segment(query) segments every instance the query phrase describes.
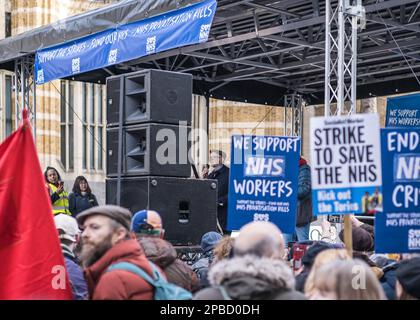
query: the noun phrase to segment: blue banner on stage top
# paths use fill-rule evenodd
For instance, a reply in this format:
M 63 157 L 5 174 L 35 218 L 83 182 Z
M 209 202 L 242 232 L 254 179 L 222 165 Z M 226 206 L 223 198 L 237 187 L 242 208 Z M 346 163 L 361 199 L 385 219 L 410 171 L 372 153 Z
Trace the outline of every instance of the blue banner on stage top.
M 387 100 L 386 125 L 386 127 L 420 127 L 420 93 L 411 95 L 389 98 Z
M 298 171 L 300 148 L 300 138 L 296 137 L 261 136 L 232 136 L 228 208 L 228 230 L 238 230 L 244 225 L 252 221 L 269 221 L 275 224 L 285 233 L 293 233 L 295 229 L 297 204 L 298 176 Z
M 140 21 L 120 26 L 114 29 L 104 31 L 56 46 L 37 51 L 35 62 L 36 84 L 42 84 L 57 79 L 105 67 L 171 49 L 207 41 L 217 4 L 216 0 L 206 1 Z
M 383 183 L 383 212 L 376 213 L 375 228 L 375 251 L 379 253 L 409 253 L 420 252 L 420 129 L 410 128 L 387 128 L 381 130 L 382 161 Z

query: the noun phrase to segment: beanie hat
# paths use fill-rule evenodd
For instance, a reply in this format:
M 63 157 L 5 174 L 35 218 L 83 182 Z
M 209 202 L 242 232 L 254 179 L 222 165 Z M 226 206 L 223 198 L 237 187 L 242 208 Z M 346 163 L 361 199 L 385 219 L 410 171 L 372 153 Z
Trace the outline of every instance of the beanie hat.
M 203 251 L 206 252 L 213 249 L 222 238 L 222 236 L 218 233 L 213 231 L 205 233 L 202 237 L 201 244 L 201 246 Z
M 332 245 L 326 242 L 320 241 L 319 241 L 310 246 L 305 253 L 302 258 L 302 264 L 310 268 L 313 264 L 317 255 L 321 252 L 328 249 L 332 249 L 333 247 Z
M 420 258 L 412 258 L 414 259 L 406 260 L 402 261 L 400 265 L 396 271 L 396 276 L 404 290 L 406 292 L 410 295 L 420 300 Z
M 367 251 L 371 251 L 373 247 L 373 239 L 369 232 L 364 229 L 360 227 L 353 227 L 352 230 L 352 241 L 353 249 L 356 251 L 362 252 Z M 339 237 L 344 243 L 344 229 L 339 233 Z
M 69 240 L 73 242 L 76 242 L 76 236 L 81 233 L 80 232 L 76 219 L 66 214 L 58 214 L 54 216 L 54 221 L 57 229 L 59 233 L 59 238 Z

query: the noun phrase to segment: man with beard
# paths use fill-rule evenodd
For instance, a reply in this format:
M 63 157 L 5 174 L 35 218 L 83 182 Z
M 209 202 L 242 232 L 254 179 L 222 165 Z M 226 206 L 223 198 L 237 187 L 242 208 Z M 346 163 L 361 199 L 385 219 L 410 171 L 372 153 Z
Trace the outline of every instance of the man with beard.
M 113 264 L 123 262 L 127 262 L 140 268 L 152 277 L 152 271 L 151 266 L 138 242 L 130 232 L 131 216 L 130 211 L 118 206 L 106 205 L 91 208 L 79 214 L 77 219 L 83 230 L 82 235 L 82 249 L 80 255 L 80 259 L 85 269 L 85 276 L 88 286 L 90 298 L 93 300 L 153 300 L 154 292 L 154 288 L 142 278 L 135 274 L 124 270 L 120 270 L 106 271 Z

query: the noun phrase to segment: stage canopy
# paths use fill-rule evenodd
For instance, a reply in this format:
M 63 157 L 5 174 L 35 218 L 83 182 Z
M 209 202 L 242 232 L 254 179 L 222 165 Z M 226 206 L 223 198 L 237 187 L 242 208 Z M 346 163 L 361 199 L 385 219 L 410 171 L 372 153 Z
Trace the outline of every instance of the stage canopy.
M 61 74 L 62 78 L 103 84 L 108 76 L 130 72 L 148 68 L 192 73 L 194 80 L 194 93 L 217 98 L 266 104 L 282 105 L 284 93 L 298 92 L 302 94 L 310 104 L 323 103 L 324 79 L 325 0 L 219 0 L 209 33 L 201 24 L 193 28 L 194 42 L 175 40 L 176 48 L 158 46 L 158 42 L 149 41 L 150 50 L 139 54 L 137 58 L 130 56 L 124 61 L 110 60 L 101 65 L 94 65 L 95 69 L 84 72 L 81 64 L 75 66 L 75 74 L 69 75 Z M 358 68 L 357 72 L 358 98 L 386 95 L 419 90 L 420 86 L 414 75 L 418 76 L 420 65 L 420 3 L 416 0 L 364 0 L 363 4 L 366 11 L 367 27 L 358 33 Z M 0 41 L 0 68 L 13 70 L 15 60 L 27 55 L 35 57 L 37 52 L 41 54 L 56 46 L 62 47 L 71 42 L 80 43 L 90 37 L 98 37 L 119 30 L 125 25 L 144 25 L 154 18 L 171 15 L 202 5 L 209 1 L 173 1 L 169 0 L 139 1 L 128 0 L 88 12 Z M 110 57 L 99 50 L 92 59 L 107 59 Z M 185 30 L 178 35 L 171 34 L 172 39 L 186 37 Z M 199 33 L 208 35 L 208 40 L 204 42 Z M 147 37 L 143 41 L 147 44 Z

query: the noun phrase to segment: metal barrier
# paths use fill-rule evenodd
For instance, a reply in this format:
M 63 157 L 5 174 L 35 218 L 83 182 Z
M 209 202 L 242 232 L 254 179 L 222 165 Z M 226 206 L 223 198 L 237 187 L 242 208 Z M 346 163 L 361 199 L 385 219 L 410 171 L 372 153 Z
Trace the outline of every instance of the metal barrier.
M 181 260 L 185 262 L 189 265 L 191 265 L 201 258 L 201 257 L 203 253 L 201 246 L 174 246 L 174 249 L 175 247 L 177 253 L 177 257 Z

